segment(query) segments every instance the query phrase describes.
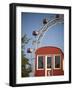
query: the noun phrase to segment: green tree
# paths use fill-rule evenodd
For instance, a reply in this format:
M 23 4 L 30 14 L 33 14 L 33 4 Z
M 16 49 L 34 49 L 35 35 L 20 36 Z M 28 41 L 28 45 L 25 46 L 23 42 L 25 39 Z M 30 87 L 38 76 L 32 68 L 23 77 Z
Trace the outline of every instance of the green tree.
M 30 39 L 28 39 L 26 33 L 21 39 L 21 45 L 22 43 L 21 48 L 21 72 L 22 70 L 21 75 L 23 77 L 29 77 L 29 73 L 32 71 L 31 68 L 31 64 L 29 63 L 29 59 L 26 58 L 25 51 L 25 49 L 26 43 L 27 45 Z

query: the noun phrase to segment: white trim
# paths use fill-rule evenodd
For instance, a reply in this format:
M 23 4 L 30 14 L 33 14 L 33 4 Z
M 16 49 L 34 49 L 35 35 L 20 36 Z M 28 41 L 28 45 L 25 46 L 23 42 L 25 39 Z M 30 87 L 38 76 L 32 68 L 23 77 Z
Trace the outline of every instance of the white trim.
M 55 54 L 54 57 L 54 69 L 61 69 L 61 54 Z M 55 56 L 60 56 L 60 68 L 55 68 Z
M 47 56 L 45 54 L 45 76 L 47 76 Z

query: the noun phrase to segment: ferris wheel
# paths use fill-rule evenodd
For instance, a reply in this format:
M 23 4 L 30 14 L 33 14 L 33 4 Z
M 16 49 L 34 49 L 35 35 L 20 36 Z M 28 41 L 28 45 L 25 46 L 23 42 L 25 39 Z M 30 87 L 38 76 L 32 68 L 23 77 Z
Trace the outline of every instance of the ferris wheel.
M 34 51 L 39 47 L 39 45 L 44 37 L 47 31 L 48 32 L 50 29 L 51 28 L 57 24 L 59 23 L 63 23 L 64 21 L 64 15 L 58 15 L 60 14 L 57 15 L 53 18 L 50 20 L 46 19 L 48 18 L 43 19 L 43 25 L 39 30 L 35 31 L 32 32 L 32 34 L 35 38 L 36 39 L 32 41 L 32 45 L 34 45 L 35 46 Z M 32 53 L 33 49 L 29 48 L 27 50 L 28 53 Z

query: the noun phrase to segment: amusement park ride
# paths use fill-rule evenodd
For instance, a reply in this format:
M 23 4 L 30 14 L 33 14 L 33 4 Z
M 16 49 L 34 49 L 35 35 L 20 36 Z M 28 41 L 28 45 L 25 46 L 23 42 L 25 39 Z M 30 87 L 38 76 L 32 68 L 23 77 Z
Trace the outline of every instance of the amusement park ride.
M 33 31 L 32 34 L 35 37 L 35 40 L 32 41 L 32 44 L 35 47 L 32 49 L 32 48 L 29 48 L 27 49 L 27 53 L 29 53 L 32 54 L 35 57 L 33 59 L 34 60 L 34 64 L 35 66 L 34 67 L 36 68 L 33 70 L 35 76 L 47 76 L 47 75 L 50 76 L 50 75 L 53 76 L 54 74 L 52 74 L 49 72 L 49 74 L 47 74 L 47 70 L 44 71 L 46 73 L 42 75 L 41 74 L 37 74 L 36 65 L 37 63 L 35 63 L 36 61 L 35 61 L 36 55 L 35 55 L 36 53 L 35 53 L 38 50 L 38 48 L 43 47 L 41 46 L 41 42 L 43 39 L 47 31 L 48 32 L 50 30 L 51 27 L 55 26 L 56 24 L 58 24 L 58 23 L 63 23 L 64 22 L 64 15 L 59 15 L 58 13 L 55 17 L 50 20 L 48 20 L 47 18 L 43 19 L 43 26 L 40 28 L 40 30 L 37 31 Z M 63 54 L 62 51 L 60 50 L 61 53 L 62 54 L 62 58 L 63 58 Z M 52 73 L 53 73 L 53 67 L 52 67 Z M 63 64 L 61 69 L 63 69 Z M 62 73 L 63 76 L 64 72 Z M 63 63 L 62 61 L 61 63 Z M 42 71 L 40 71 L 38 73 Z M 59 75 L 58 73 L 57 75 Z M 45 68 L 46 69 L 46 67 Z M 48 48 L 49 49 L 49 48 Z M 51 52 L 51 51 L 50 51 Z M 60 53 L 59 53 L 60 54 Z M 43 54 L 44 55 L 44 54 Z M 40 69 L 39 69 L 40 70 Z M 42 70 L 42 69 L 41 69 Z M 63 70 L 62 70 L 63 71 Z

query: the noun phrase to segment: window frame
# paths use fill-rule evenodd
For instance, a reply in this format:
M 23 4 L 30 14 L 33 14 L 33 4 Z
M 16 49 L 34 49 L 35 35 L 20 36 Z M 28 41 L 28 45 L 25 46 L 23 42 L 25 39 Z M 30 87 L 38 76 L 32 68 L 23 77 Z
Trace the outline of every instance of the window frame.
M 55 56 L 54 54 L 54 69 L 61 69 L 61 55 L 60 54 L 56 54 Z M 55 65 L 55 58 L 56 56 L 60 56 L 60 68 L 56 68 Z
M 37 66 L 37 70 L 44 70 L 45 69 L 45 66 L 43 68 L 38 68 L 38 58 L 41 56 L 42 56 L 43 58 L 45 58 L 45 55 L 37 55 L 37 65 L 36 65 Z M 43 60 L 44 60 L 44 59 Z M 44 65 L 45 65 L 45 64 Z
M 51 55 L 47 55 L 46 58 L 46 69 L 48 70 L 52 70 L 52 66 L 51 68 L 47 68 L 47 57 L 51 57 L 52 58 L 51 62 L 52 64 L 53 56 Z

